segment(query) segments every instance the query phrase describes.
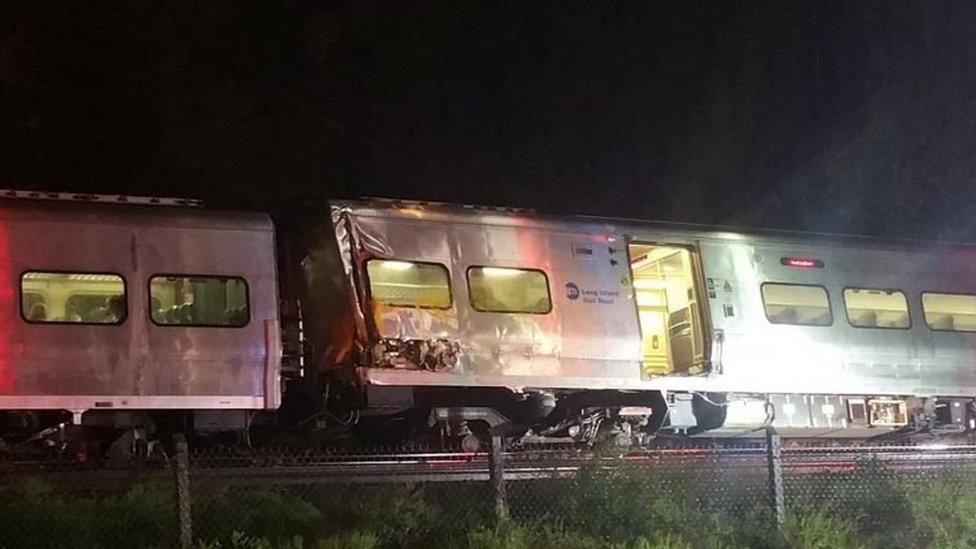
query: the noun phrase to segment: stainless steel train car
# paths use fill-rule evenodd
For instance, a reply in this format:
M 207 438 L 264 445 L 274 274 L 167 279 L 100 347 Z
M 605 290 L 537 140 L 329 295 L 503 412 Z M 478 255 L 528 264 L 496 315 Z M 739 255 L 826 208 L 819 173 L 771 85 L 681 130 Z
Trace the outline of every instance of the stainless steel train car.
M 243 421 L 245 411 L 276 409 L 280 403 L 277 281 L 273 226 L 267 215 L 209 211 L 156 200 L 86 197 L 8 192 L 0 195 L 0 415 L 0 440 L 17 440 L 17 434 L 33 436 L 73 422 L 90 426 L 146 428 L 167 414 L 188 414 L 201 430 L 215 420 L 226 425 L 228 414 Z
M 546 218 L 526 212 L 374 200 L 334 203 L 331 223 L 317 235 L 304 264 L 307 282 L 306 325 L 314 365 L 334 382 L 365 389 L 361 406 L 395 415 L 421 409 L 428 425 L 454 425 L 455 432 L 467 433 L 473 425 L 493 427 L 516 424 L 530 427 L 530 433 L 590 438 L 607 429 L 621 437 L 640 432 L 742 434 L 772 426 L 787 435 L 863 437 L 902 431 L 961 432 L 974 428 L 973 399 L 976 394 L 976 247 L 771 232 L 745 233 L 688 226 L 593 218 Z
M 128 432 L 124 445 L 170 421 L 173 430 L 215 432 L 247 428 L 261 412 L 279 411 L 262 425 L 292 433 L 376 430 L 451 437 L 476 444 L 490 432 L 518 437 L 565 438 L 591 443 L 603 436 L 625 443 L 661 435 L 745 435 L 773 427 L 785 435 L 855 437 L 910 433 L 959 434 L 976 428 L 976 246 L 890 241 L 793 233 L 748 232 L 614 219 L 540 216 L 527 211 L 379 200 L 337 202 L 301 251 L 301 264 L 282 251 L 296 242 L 277 234 L 268 215 L 211 211 L 162 200 L 0 192 L 0 442 L 42 439 L 72 423 L 109 433 L 106 440 Z M 283 384 L 282 348 L 304 346 L 303 362 Z M 282 329 L 279 284 L 286 302 L 301 301 L 299 319 Z

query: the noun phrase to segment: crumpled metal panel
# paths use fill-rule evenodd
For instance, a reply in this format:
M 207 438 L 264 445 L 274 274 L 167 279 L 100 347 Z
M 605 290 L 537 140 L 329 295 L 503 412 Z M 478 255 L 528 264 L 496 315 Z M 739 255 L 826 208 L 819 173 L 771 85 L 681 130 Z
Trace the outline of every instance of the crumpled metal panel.
M 457 346 L 456 364 L 448 368 L 408 368 L 410 359 L 360 362 L 359 377 L 367 382 L 393 385 L 506 386 L 514 388 L 601 388 L 758 393 L 976 395 L 976 338 L 970 333 L 932 330 L 926 325 L 919 295 L 926 291 L 976 294 L 976 247 L 758 231 L 743 233 L 683 225 L 581 218 L 554 219 L 517 212 L 438 205 L 431 206 L 385 201 L 360 201 L 341 204 L 338 210 L 349 222 L 332 234 L 348 247 L 347 285 L 361 284 L 353 266 L 367 256 L 441 261 L 450 268 L 454 307 L 443 316 L 410 310 L 359 311 L 364 322 L 363 342 L 382 342 L 380 334 L 366 335 L 366 321 L 379 319 L 380 330 L 398 343 L 421 342 L 437 337 Z M 641 378 L 639 337 L 626 257 L 621 256 L 627 236 L 639 241 L 691 246 L 700 254 L 703 283 L 700 296 L 706 342 L 720 342 L 721 355 L 705 353 L 714 362 L 707 375 Z M 540 268 L 548 274 L 553 308 L 547 316 L 480 313 L 469 306 L 465 270 L 470 265 Z M 765 316 L 760 288 L 763 281 L 821 285 L 828 290 L 834 320 L 830 327 L 772 324 Z M 851 327 L 845 315 L 844 287 L 897 288 L 907 294 L 912 325 L 907 331 Z M 780 263 L 786 256 L 812 256 L 824 262 L 824 268 L 796 269 Z M 399 350 L 405 357 L 416 351 Z
M 469 380 L 468 384 L 501 384 L 516 388 L 525 385 L 521 380 L 550 380 L 546 386 L 565 387 L 561 378 L 588 379 L 587 386 L 601 386 L 601 379 L 618 378 L 609 385 L 620 386 L 620 380 L 640 379 L 639 333 L 622 236 L 610 234 L 605 226 L 581 226 L 576 232 L 554 231 L 526 216 L 522 224 L 510 214 L 499 215 L 489 212 L 462 211 L 463 215 L 446 215 L 443 207 L 355 202 L 333 205 L 333 226 L 344 275 L 353 293 L 357 318 L 362 320 L 359 336 L 370 352 L 362 353 L 367 367 L 415 370 L 420 385 L 425 370 Z M 446 310 L 398 307 L 372 304 L 366 297 L 368 282 L 364 276 L 365 262 L 373 258 L 442 263 L 449 270 L 453 304 Z M 513 267 L 543 270 L 548 276 L 553 309 L 547 314 L 521 314 L 480 312 L 471 307 L 465 271 L 471 266 Z M 421 349 L 439 349 L 441 359 L 421 365 L 410 359 Z
M 313 368 L 320 370 L 340 369 L 346 366 L 359 363 L 367 346 L 366 337 L 366 319 L 360 306 L 355 286 L 353 246 L 345 207 L 332 207 L 330 214 L 331 223 L 318 228 L 309 240 L 307 254 L 302 263 L 305 281 L 305 293 L 303 297 L 303 309 L 306 336 L 309 343 Z
M 353 238 L 355 263 L 353 267 L 354 282 L 359 289 L 359 296 L 367 295 L 368 282 L 364 274 L 365 264 L 371 259 L 393 259 L 405 261 L 420 261 L 444 264 L 452 274 L 452 287 L 457 286 L 451 270 L 452 256 L 449 233 L 444 225 L 419 222 L 415 220 L 404 220 L 351 214 L 346 216 Z M 370 309 L 367 319 L 367 327 L 376 337 L 411 340 L 458 339 L 457 298 L 455 294 L 453 306 L 448 309 L 409 308 L 369 303 L 361 299 L 361 303 Z

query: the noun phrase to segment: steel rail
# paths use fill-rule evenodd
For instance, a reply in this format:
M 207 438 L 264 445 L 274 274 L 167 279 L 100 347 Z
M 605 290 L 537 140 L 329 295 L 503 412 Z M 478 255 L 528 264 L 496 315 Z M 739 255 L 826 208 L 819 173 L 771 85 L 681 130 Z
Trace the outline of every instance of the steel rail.
M 236 486 L 323 484 L 449 482 L 487 482 L 489 478 L 487 454 L 462 452 L 424 452 L 381 455 L 324 455 L 292 456 L 257 454 L 220 457 L 202 456 L 191 459 L 191 478 L 195 482 Z M 623 467 L 660 468 L 660 472 L 754 470 L 763 472 L 766 456 L 764 447 L 728 449 L 655 449 L 605 457 L 593 452 L 551 450 L 506 452 L 503 457 L 505 479 L 509 481 L 538 480 L 571 477 L 583 469 L 615 469 Z M 976 466 L 976 446 L 926 448 L 898 446 L 871 446 L 858 448 L 812 447 L 782 449 L 784 474 L 799 475 L 848 470 L 869 462 L 879 462 L 894 470 L 936 470 L 962 465 Z M 30 478 L 38 478 L 55 486 L 78 490 L 122 488 L 141 482 L 166 481 L 172 474 L 165 461 L 120 464 L 111 462 L 80 464 L 33 461 L 7 461 L 0 464 L 0 486 L 11 486 Z

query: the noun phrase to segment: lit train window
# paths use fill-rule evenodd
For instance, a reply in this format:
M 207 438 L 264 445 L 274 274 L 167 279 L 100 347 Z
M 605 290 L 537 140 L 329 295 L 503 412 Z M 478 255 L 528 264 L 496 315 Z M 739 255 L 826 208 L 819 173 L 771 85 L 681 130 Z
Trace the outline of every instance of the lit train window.
M 239 277 L 207 276 L 167 274 L 151 276 L 149 285 L 150 293 L 150 315 L 153 322 L 161 326 L 206 327 L 243 327 L 249 323 L 248 287 L 244 279 Z
M 772 283 L 764 283 L 761 288 L 763 302 L 766 315 L 770 322 L 776 324 L 802 325 L 813 326 L 828 326 L 832 324 L 832 316 L 827 292 L 825 288 L 818 286 Z
M 907 329 L 911 325 L 906 296 L 902 291 L 896 290 L 868 289 L 860 288 L 846 288 L 843 293 L 848 319 L 853 327 Z
M 30 271 L 23 274 L 20 281 L 21 303 L 21 312 L 24 320 L 34 323 L 95 324 L 120 324 L 126 319 L 127 307 L 125 283 L 122 277 L 114 274 L 100 273 L 75 273 Z
M 371 296 L 376 302 L 392 306 L 407 307 L 445 309 L 451 307 L 452 301 L 448 270 L 443 264 L 390 260 L 371 259 L 366 264 Z
M 976 295 L 932 293 L 927 292 L 922 294 L 922 305 L 926 323 L 932 330 L 957 331 L 976 331 Z
M 478 311 L 489 312 L 545 314 L 551 311 L 551 301 L 547 276 L 542 271 L 531 269 L 488 267 L 477 266 L 468 268 L 467 277 L 471 304 Z

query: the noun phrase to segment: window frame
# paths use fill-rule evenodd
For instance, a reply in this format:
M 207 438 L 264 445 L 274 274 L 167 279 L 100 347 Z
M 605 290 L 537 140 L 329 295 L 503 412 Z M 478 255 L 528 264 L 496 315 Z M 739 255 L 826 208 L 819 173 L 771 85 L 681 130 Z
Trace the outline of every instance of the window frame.
M 165 328 L 216 328 L 241 329 L 250 325 L 252 320 L 250 293 L 250 286 L 246 278 L 240 275 L 194 274 L 165 272 L 167 273 L 154 273 L 149 276 L 146 283 L 147 294 L 146 299 L 147 311 L 147 315 L 152 324 L 158 327 Z M 244 283 L 245 299 L 247 314 L 246 321 L 242 324 L 205 324 L 201 323 L 185 324 L 184 323 L 176 324 L 159 323 L 153 318 L 152 301 L 153 296 L 152 291 L 152 281 L 156 278 L 167 278 L 165 277 L 188 278 L 201 278 L 234 279 L 239 280 Z
M 451 310 L 454 306 L 453 286 L 451 276 L 451 270 L 446 264 L 433 261 L 420 261 L 395 258 L 380 257 L 371 257 L 363 262 L 362 269 L 366 284 L 365 286 L 368 293 L 369 302 L 378 303 L 387 307 L 407 309 L 444 310 Z M 379 261 L 398 262 L 432 266 L 440 268 L 446 276 L 447 285 L 448 301 L 447 305 L 442 307 L 413 305 L 397 304 L 389 303 L 377 300 L 373 293 L 371 277 L 370 278 L 368 264 L 373 261 Z
M 765 281 L 760 284 L 760 298 L 765 317 L 770 325 L 819 328 L 827 328 L 834 326 L 834 315 L 829 291 L 826 286 L 819 284 L 812 284 L 787 282 Z M 812 324 L 790 323 L 775 322 L 770 318 L 765 299 L 763 288 L 767 285 L 792 286 L 818 288 L 823 290 L 827 303 L 830 320 L 829 324 Z
M 924 296 L 927 294 L 932 294 L 953 296 L 972 297 L 976 298 L 976 294 L 969 293 L 951 292 L 929 290 L 925 290 L 919 293 L 919 306 L 922 312 L 923 321 L 929 330 L 936 332 L 966 334 L 976 334 L 976 329 L 971 330 L 967 330 L 951 329 L 953 330 L 934 328 L 929 324 L 924 304 Z
M 465 271 L 465 280 L 469 304 L 475 311 L 483 313 L 502 314 L 517 314 L 546 315 L 551 314 L 553 308 L 553 304 L 550 279 L 544 270 L 537 268 L 515 267 L 505 266 L 476 264 L 468 266 Z M 485 269 L 488 268 L 516 270 L 526 272 L 536 272 L 542 275 L 545 281 L 548 304 L 547 310 L 543 312 L 527 311 L 512 311 L 481 309 L 474 302 L 471 290 L 471 285 L 470 272 L 474 269 Z
M 874 288 L 854 286 L 844 286 L 841 296 L 844 304 L 845 315 L 850 326 L 854 328 L 861 329 L 902 330 L 911 330 L 914 323 L 912 318 L 908 296 L 906 291 L 896 288 Z M 904 298 L 905 306 L 905 312 L 908 318 L 908 325 L 903 327 L 871 326 L 859 326 L 853 323 L 850 316 L 850 309 L 847 302 L 846 294 L 847 290 L 865 290 L 870 291 L 897 292 L 901 293 Z
M 120 272 L 106 271 L 96 272 L 53 269 L 49 270 L 42 270 L 29 268 L 20 272 L 18 279 L 18 303 L 19 315 L 24 322 L 31 325 L 88 326 L 121 326 L 129 319 L 129 288 L 126 278 Z M 116 322 L 80 322 L 47 320 L 43 321 L 30 320 L 26 317 L 24 309 L 24 295 L 23 284 L 24 278 L 28 273 L 47 274 L 116 276 L 121 280 L 123 285 L 123 291 L 122 296 L 124 301 L 123 316 Z

